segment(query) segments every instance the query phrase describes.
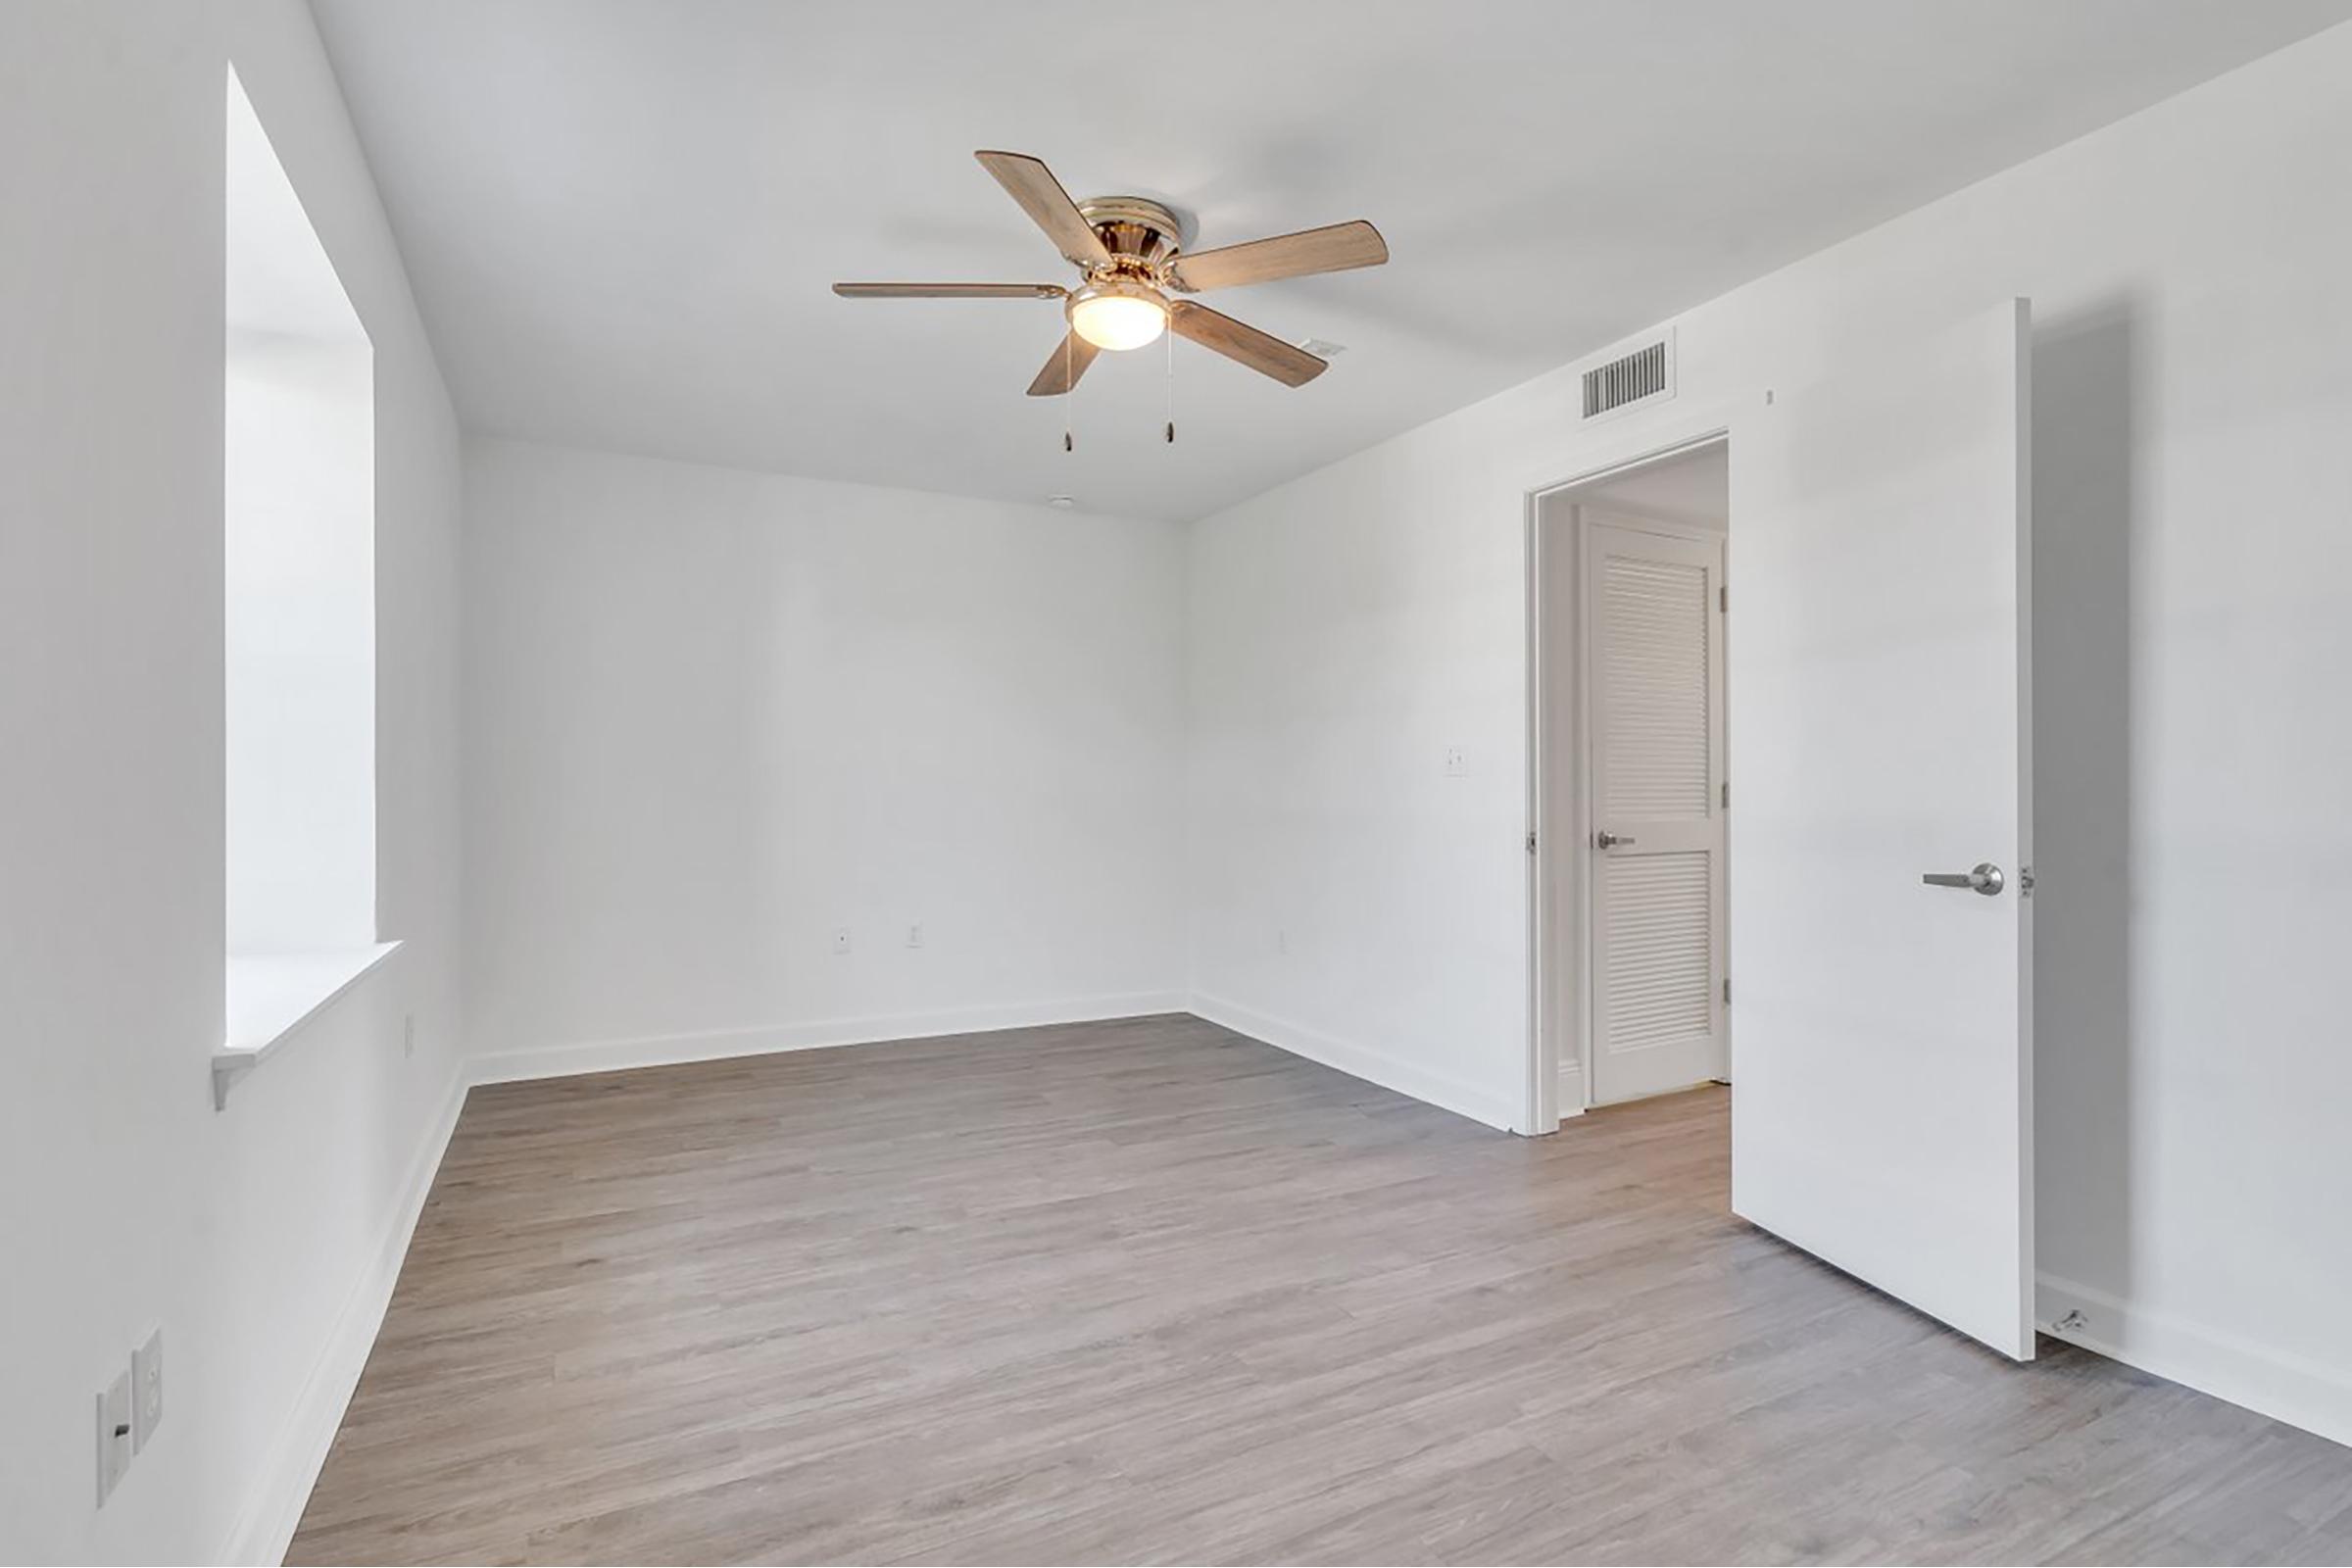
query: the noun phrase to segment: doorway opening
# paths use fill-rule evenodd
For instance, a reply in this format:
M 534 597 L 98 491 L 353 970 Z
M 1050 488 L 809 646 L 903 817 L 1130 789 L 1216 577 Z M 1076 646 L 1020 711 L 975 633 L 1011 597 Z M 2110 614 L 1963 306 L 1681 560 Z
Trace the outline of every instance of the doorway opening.
M 1534 501 L 1537 975 L 1538 1131 L 1588 1109 L 1731 1080 L 1725 638 L 1729 597 L 1725 566 L 1730 523 L 1728 439 L 1718 436 L 1540 493 Z

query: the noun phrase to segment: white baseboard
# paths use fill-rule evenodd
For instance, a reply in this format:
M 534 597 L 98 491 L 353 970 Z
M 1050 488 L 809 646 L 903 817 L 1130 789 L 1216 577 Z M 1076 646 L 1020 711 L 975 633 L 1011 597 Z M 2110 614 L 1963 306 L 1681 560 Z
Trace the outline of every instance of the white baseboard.
M 1520 1097 L 1499 1097 L 1472 1084 L 1285 1020 L 1274 1018 L 1214 996 L 1194 992 L 1188 1009 L 1205 1020 L 1330 1067 L 1499 1129 L 1513 1131 L 1524 1114 Z
M 2170 1315 L 2137 1308 L 2094 1288 L 2045 1273 L 2037 1275 L 2036 1315 L 2043 1333 L 2339 1443 L 2352 1446 L 2352 1378 L 2340 1371 Z M 2070 1313 L 2081 1313 L 2080 1321 L 2060 1327 Z
M 1096 1021 L 1187 1010 L 1187 994 L 1171 991 L 1096 996 L 1042 1003 L 1007 1004 L 660 1036 L 580 1042 L 490 1053 L 473 1057 L 471 1082 L 488 1084 L 856 1045 L 928 1038 L 1055 1024 Z
M 374 1345 L 416 1224 L 464 1104 L 467 1082 L 463 1066 L 455 1074 L 443 1106 L 421 1141 L 403 1181 L 402 1196 L 362 1277 L 355 1282 L 320 1355 L 305 1381 L 294 1407 L 255 1477 L 255 1489 L 220 1558 L 233 1564 L 281 1563 Z

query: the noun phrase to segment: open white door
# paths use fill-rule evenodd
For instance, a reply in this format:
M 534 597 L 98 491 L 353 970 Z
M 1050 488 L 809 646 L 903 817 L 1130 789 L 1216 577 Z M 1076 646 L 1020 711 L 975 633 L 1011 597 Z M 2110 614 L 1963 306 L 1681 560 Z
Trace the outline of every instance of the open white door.
M 2029 563 L 2028 303 L 2019 299 L 1942 335 L 1807 386 L 1783 388 L 1736 429 L 1732 454 L 1732 579 L 1738 584 L 1727 635 L 1735 829 L 1730 837 L 1731 955 L 1740 1051 L 1734 1113 L 1733 1207 L 1745 1218 L 2012 1356 L 2032 1356 L 2033 1224 L 2030 978 Z

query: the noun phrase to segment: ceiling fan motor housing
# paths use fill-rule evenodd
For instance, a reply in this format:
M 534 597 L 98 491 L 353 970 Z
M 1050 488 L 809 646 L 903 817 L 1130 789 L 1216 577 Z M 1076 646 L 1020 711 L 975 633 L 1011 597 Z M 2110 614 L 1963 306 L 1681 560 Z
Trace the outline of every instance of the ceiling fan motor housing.
M 1160 203 L 1134 196 L 1098 197 L 1078 204 L 1080 214 L 1094 228 L 1112 255 L 1111 270 L 1121 275 L 1136 275 L 1157 283 L 1164 269 L 1181 250 L 1182 224 L 1176 215 Z

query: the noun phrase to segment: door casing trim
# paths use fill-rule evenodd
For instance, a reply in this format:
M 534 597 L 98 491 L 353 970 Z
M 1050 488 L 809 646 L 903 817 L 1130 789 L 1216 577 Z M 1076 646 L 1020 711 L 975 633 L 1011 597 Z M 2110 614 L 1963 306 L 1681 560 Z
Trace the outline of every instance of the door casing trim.
M 1563 950 L 1575 953 L 1577 995 L 1590 997 L 1589 867 L 1582 850 L 1591 834 L 1589 793 L 1576 773 L 1589 754 L 1581 649 L 1568 695 L 1574 715 L 1569 725 L 1574 808 L 1568 821 L 1547 821 L 1544 808 L 1548 787 L 1544 630 L 1547 618 L 1577 640 L 1584 635 L 1582 608 L 1570 603 L 1564 624 L 1552 612 L 1544 578 L 1554 549 L 1581 560 L 1584 527 L 1573 512 L 1563 520 L 1553 509 L 1575 506 L 1573 492 L 1733 441 L 1735 432 L 1718 408 L 1714 417 L 1694 409 L 1685 425 L 1627 455 L 1524 489 L 1524 533 L 1528 863 L 1526 895 L 1528 1042 L 1524 1119 L 1516 1131 L 1534 1137 L 1556 1131 L 1563 1119 L 1583 1114 L 1591 1098 L 1590 1030 L 1580 1010 L 1554 1007 L 1552 988 L 1563 978 L 1546 955 Z M 1577 1079 L 1577 1103 L 1562 1104 L 1562 1078 Z

